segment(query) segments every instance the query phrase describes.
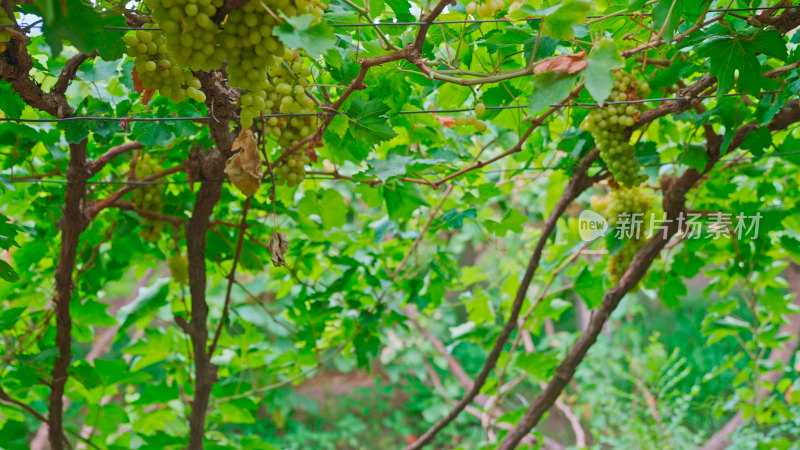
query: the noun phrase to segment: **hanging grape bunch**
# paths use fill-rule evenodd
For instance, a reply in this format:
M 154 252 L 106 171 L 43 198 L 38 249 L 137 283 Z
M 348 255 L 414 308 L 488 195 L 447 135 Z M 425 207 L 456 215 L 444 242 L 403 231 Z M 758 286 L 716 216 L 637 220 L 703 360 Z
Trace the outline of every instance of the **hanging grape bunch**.
M 210 19 L 216 14 L 218 8 L 224 4 L 224 0 L 144 0 L 145 4 L 152 13 L 152 18 L 163 30 L 166 40 L 166 47 L 176 64 L 196 70 L 210 70 L 220 67 L 225 55 L 219 49 L 216 39 L 219 29 L 218 25 Z
M 476 2 L 474 1 L 467 4 L 466 8 L 466 12 L 471 15 L 477 14 L 478 17 L 485 18 L 493 17 L 506 6 L 503 0 L 487 0 L 483 2 Z
M 277 22 L 275 17 L 256 2 L 249 2 L 242 8 L 231 12 L 228 16 L 220 37 L 228 63 L 227 70 L 230 85 L 242 89 L 244 93 L 240 99 L 242 126 L 246 129 L 251 127 L 254 119 L 263 111 L 268 109 L 268 72 L 270 65 L 278 62 L 275 55 L 283 55 L 284 47 L 272 33 Z
M 183 101 L 188 97 L 202 103 L 206 99 L 205 95 L 200 89 L 200 81 L 188 70 L 171 60 L 171 55 L 168 51 L 163 34 L 158 31 L 137 30 L 135 35 L 122 37 L 124 41 L 128 46 L 128 55 L 135 58 L 134 63 L 136 73 L 145 89 L 157 89 L 164 96 L 177 103 Z M 150 24 L 146 24 L 147 29 L 154 26 Z
M 310 163 L 310 157 L 304 152 L 297 152 L 287 157 L 283 165 L 277 167 L 275 171 L 276 179 L 276 183 L 281 184 L 285 184 L 291 187 L 300 184 L 305 178 L 306 173 L 304 166 Z
M 168 267 L 173 280 L 182 286 L 186 286 L 189 284 L 188 275 L 188 260 L 183 254 L 174 254 L 167 261 Z
M 633 221 L 639 221 L 639 232 L 633 232 L 633 237 L 625 238 L 622 248 L 610 258 L 608 271 L 613 282 L 618 281 L 633 259 L 637 251 L 646 241 L 647 227 L 643 226 L 648 221 L 648 213 L 652 210 L 655 203 L 655 198 L 651 192 L 641 187 L 629 187 L 613 185 L 611 191 L 608 195 L 591 197 L 591 207 L 600 212 L 608 221 L 611 226 L 625 226 L 627 230 L 633 230 Z
M 583 129 L 591 133 L 595 141 L 601 157 L 606 163 L 615 181 L 623 185 L 634 186 L 641 184 L 646 178 L 645 174 L 640 174 L 640 166 L 635 155 L 635 147 L 630 143 L 627 128 L 635 123 L 642 109 L 641 105 L 627 104 L 617 104 L 596 108 L 589 113 L 582 125 Z M 618 102 L 642 99 L 647 97 L 651 93 L 647 82 L 638 82 L 633 75 L 620 71 L 615 71 L 613 88 L 608 101 L 613 102 Z
M 163 208 L 163 187 L 159 185 L 151 185 L 146 185 L 140 186 L 133 192 L 132 197 L 133 203 L 140 209 L 161 213 Z M 151 158 L 149 154 L 142 154 L 136 164 L 134 172 L 136 179 L 140 180 L 152 174 L 157 173 L 160 169 L 156 161 Z M 154 242 L 158 240 L 162 233 L 163 227 L 163 222 L 159 220 L 142 219 L 145 221 L 145 226 L 139 230 L 139 234 L 145 241 Z
M 267 88 L 269 94 L 266 113 L 281 114 L 309 114 L 309 116 L 281 117 L 270 117 L 265 128 L 266 133 L 275 137 L 281 146 L 287 147 L 298 140 L 310 135 L 313 131 L 315 103 L 307 93 L 308 78 L 311 74 L 309 68 L 303 68 L 303 60 L 298 51 L 291 51 L 287 49 L 280 64 L 276 64 L 270 68 L 270 82 Z M 248 99 L 242 98 L 243 104 L 247 103 Z
M 477 117 L 482 115 L 486 113 L 486 108 L 484 103 L 480 102 L 475 106 L 474 110 L 475 114 L 473 115 L 460 116 L 456 117 L 454 122 L 455 126 L 473 125 L 478 132 L 483 132 L 487 130 L 488 126 L 484 121 L 478 119 Z

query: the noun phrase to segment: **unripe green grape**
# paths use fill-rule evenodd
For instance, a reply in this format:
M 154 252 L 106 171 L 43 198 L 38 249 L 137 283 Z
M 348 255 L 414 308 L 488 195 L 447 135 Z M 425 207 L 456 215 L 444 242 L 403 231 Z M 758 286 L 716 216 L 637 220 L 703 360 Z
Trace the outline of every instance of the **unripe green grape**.
M 608 166 L 615 180 L 623 185 L 632 186 L 639 184 L 642 178 L 639 174 L 640 168 L 635 156 L 635 147 L 628 142 L 628 133 L 627 128 L 635 123 L 635 116 L 640 110 L 640 106 L 630 104 L 626 105 L 612 105 L 605 107 L 600 107 L 591 111 L 582 125 L 583 129 L 592 133 L 601 156 Z M 647 94 L 638 87 L 634 77 L 621 71 L 615 71 L 612 91 L 609 97 L 609 101 L 625 101 L 632 92 L 638 98 L 642 98 Z

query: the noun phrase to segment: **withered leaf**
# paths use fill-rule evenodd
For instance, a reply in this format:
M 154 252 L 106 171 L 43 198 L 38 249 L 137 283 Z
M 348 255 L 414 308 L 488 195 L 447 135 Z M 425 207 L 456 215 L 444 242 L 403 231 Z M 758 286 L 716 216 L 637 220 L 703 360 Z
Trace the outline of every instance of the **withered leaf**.
M 234 184 L 241 192 L 247 196 L 251 196 L 256 192 L 260 185 L 263 177 L 263 170 L 261 157 L 258 151 L 256 137 L 250 129 L 244 129 L 234 142 L 232 147 L 233 151 L 240 150 L 229 158 L 226 163 L 225 172 L 231 179 Z
M 560 73 L 574 74 L 586 69 L 588 63 L 584 58 L 587 56 L 585 50 L 577 53 L 565 55 L 561 55 L 545 59 L 537 63 L 534 68 L 534 73 L 538 74 L 551 71 L 553 72 Z
M 269 248 L 273 265 L 277 266 L 286 265 L 284 257 L 288 251 L 288 240 L 285 232 L 275 232 L 271 237 L 269 243 Z

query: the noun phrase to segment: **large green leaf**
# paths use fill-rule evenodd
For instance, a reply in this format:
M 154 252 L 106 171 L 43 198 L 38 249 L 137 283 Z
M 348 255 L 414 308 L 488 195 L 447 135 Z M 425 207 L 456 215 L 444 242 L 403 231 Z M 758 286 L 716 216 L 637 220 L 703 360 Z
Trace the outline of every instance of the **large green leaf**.
M 780 35 L 769 31 L 759 33 L 750 32 L 721 36 L 712 36 L 704 43 L 698 47 L 697 51 L 700 56 L 708 57 L 710 61 L 710 73 L 718 78 L 719 87 L 717 92 L 720 96 L 729 92 L 735 86 L 740 93 L 758 94 L 762 88 L 762 66 L 757 57 L 758 52 L 780 59 L 786 59 L 786 45 Z
M 336 43 L 336 39 L 331 28 L 323 23 L 311 24 L 317 18 L 311 14 L 306 14 L 290 17 L 281 12 L 283 20 L 282 24 L 273 29 L 273 33 L 286 45 L 292 48 L 301 48 L 314 58 L 319 58 L 333 47 Z
M 604 38 L 596 42 L 591 53 L 587 58 L 588 65 L 583 73 L 586 87 L 594 99 L 599 103 L 604 102 L 608 97 L 612 91 L 614 78 L 612 71 L 624 66 L 624 61 L 620 55 L 613 40 L 608 38 Z
M 101 13 L 93 6 L 87 2 L 80 0 L 35 0 L 33 10 L 44 19 L 42 32 L 55 57 L 62 52 L 63 41 L 67 41 L 73 45 L 80 51 L 86 54 L 90 54 L 97 51 L 100 57 L 108 61 L 116 60 L 122 57 L 126 48 L 120 31 L 106 29 L 107 26 L 121 27 L 126 25 L 122 17 L 109 12 Z
M 349 125 L 350 131 L 356 139 L 362 140 L 369 145 L 373 145 L 392 138 L 397 135 L 390 126 L 388 117 L 385 115 L 390 109 L 387 105 L 378 100 L 370 100 L 365 102 L 358 97 L 351 105 L 346 115 L 350 122 Z

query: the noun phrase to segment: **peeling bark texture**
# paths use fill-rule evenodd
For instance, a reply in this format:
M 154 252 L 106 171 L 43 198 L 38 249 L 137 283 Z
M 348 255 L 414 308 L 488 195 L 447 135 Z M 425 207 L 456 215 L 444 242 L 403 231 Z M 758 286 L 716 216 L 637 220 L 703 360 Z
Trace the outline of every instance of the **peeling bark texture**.
M 210 132 L 219 152 L 225 160 L 232 155 L 231 147 L 237 134 L 230 129 L 230 120 L 235 120 L 239 114 L 238 101 L 240 95 L 239 91 L 228 86 L 225 71 L 220 71 L 204 72 L 198 71 L 194 73 L 202 83 L 202 89 L 205 94 L 209 117 L 216 120 L 209 122 Z
M 779 12 L 776 10 L 767 10 L 751 18 L 750 23 L 755 26 L 760 26 L 767 25 L 776 29 L 784 34 L 800 26 L 800 7 L 792 5 L 791 0 L 782 0 L 777 6 L 788 7 L 779 15 L 775 15 Z
M 498 448 L 506 450 L 516 447 L 522 438 L 533 429 L 547 410 L 551 407 L 573 376 L 577 367 L 597 338 L 611 314 L 618 305 L 623 296 L 639 282 L 661 250 L 673 235 L 678 231 L 677 218 L 680 213 L 685 211 L 685 196 L 701 179 L 703 175 L 710 171 L 722 156 L 717 139 L 713 139 L 708 146 L 708 162 L 702 173 L 694 169 L 689 169 L 679 178 L 662 178 L 662 186 L 664 193 L 663 205 L 666 216 L 670 221 L 665 234 L 657 234 L 641 248 L 619 282 L 604 295 L 601 306 L 595 313 L 588 327 L 556 369 L 556 374 L 531 404 L 515 428 L 508 433 Z M 793 123 L 800 121 L 800 102 L 793 100 L 783 107 L 768 124 L 768 129 L 774 131 L 785 128 Z M 728 150 L 733 151 L 745 140 L 748 134 L 756 129 L 756 124 L 752 122 L 738 129 L 734 136 Z
M 579 166 L 584 168 L 576 171 L 551 214 L 545 222 L 541 235 L 534 249 L 522 281 L 517 292 L 510 315 L 501 333 L 497 339 L 481 370 L 476 376 L 472 386 L 465 395 L 449 413 L 428 430 L 415 442 L 407 446 L 406 450 L 418 450 L 431 441 L 436 434 L 458 416 L 478 395 L 481 388 L 485 383 L 490 373 L 494 368 L 506 343 L 517 324 L 517 320 L 527 294 L 528 289 L 539 264 L 546 241 L 554 230 L 558 220 L 570 204 L 584 191 L 593 184 L 596 180 L 588 176 L 586 167 L 588 167 L 598 158 L 599 154 L 597 150 L 593 150 L 580 161 Z M 527 431 L 518 438 L 517 443 L 526 435 Z
M 67 171 L 68 184 L 65 189 L 65 200 L 63 215 L 58 224 L 61 230 L 61 246 L 58 266 L 55 271 L 56 291 L 54 302 L 56 321 L 56 343 L 59 353 L 55 360 L 51 375 L 51 390 L 49 400 L 49 429 L 48 433 L 51 449 L 56 450 L 64 449 L 63 432 L 63 395 L 72 356 L 71 349 L 71 327 L 70 304 L 73 287 L 73 278 L 80 235 L 85 229 L 88 223 L 88 219 L 85 214 L 86 196 L 86 182 L 89 176 L 86 163 L 87 149 L 87 140 L 80 143 L 70 145 L 70 159 Z
M 222 194 L 222 183 L 203 183 L 198 191 L 192 216 L 186 227 L 186 241 L 189 263 L 189 281 L 192 309 L 192 318 L 186 329 L 192 342 L 195 368 L 195 393 L 189 418 L 189 449 L 203 449 L 203 437 L 205 433 L 205 421 L 211 389 L 217 379 L 217 369 L 211 362 L 206 346 L 208 339 L 208 306 L 206 302 L 206 241 L 211 215 Z M 207 180 L 218 180 L 224 176 L 225 159 L 216 149 L 205 153 L 197 153 L 196 157 L 200 159 L 200 175 Z

